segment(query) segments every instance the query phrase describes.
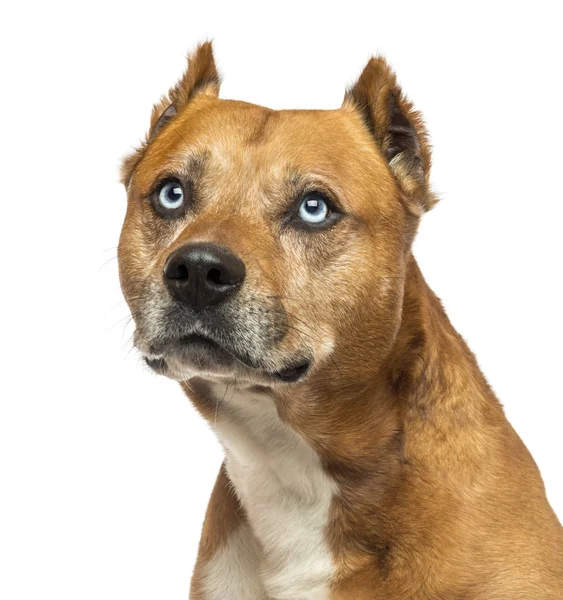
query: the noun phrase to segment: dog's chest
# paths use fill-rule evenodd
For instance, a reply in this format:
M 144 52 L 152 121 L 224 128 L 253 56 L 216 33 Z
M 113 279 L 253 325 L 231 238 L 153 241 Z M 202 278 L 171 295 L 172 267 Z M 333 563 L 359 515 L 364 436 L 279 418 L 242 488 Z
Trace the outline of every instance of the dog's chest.
M 229 390 L 217 384 L 215 390 L 220 399 L 224 397 L 217 416 L 216 429 L 219 438 L 225 449 L 227 472 L 247 513 L 251 529 L 262 547 L 260 570 L 262 582 L 269 596 L 276 599 L 323 600 L 328 597 L 328 586 L 333 570 L 332 558 L 326 540 L 326 531 L 335 485 L 323 470 L 319 457 L 297 433 L 280 421 L 273 399 L 262 394 Z

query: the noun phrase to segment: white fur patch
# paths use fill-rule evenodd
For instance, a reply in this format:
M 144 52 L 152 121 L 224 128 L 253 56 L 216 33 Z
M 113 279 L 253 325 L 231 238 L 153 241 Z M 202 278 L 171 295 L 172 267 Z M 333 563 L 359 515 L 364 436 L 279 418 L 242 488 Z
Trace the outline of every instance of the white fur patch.
M 230 535 L 226 545 L 214 555 L 212 559 L 206 564 L 202 581 L 205 600 L 265 600 L 265 594 L 259 575 L 259 549 L 248 524 L 244 523 Z
M 331 554 L 325 539 L 331 501 L 336 490 L 334 482 L 324 472 L 318 455 L 294 430 L 280 421 L 273 398 L 264 394 L 245 391 L 225 390 L 224 384 L 216 383 L 214 390 L 219 399 L 224 398 L 215 425 L 217 434 L 225 449 L 227 472 L 248 515 L 251 531 L 261 546 L 259 574 L 269 600 L 325 600 L 329 598 L 328 586 L 334 570 Z M 239 598 L 251 598 L 246 593 Z

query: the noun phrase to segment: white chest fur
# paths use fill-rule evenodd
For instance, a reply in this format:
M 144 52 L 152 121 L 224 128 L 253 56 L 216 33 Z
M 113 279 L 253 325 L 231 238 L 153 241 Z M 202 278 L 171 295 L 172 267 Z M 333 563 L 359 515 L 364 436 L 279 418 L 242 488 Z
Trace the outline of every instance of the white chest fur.
M 262 549 L 259 566 L 261 581 L 269 597 L 276 600 L 328 600 L 328 584 L 333 572 L 332 558 L 326 542 L 326 530 L 335 484 L 324 472 L 318 455 L 293 429 L 281 422 L 273 399 L 267 395 L 245 391 L 225 390 L 224 384 L 215 384 L 215 392 L 220 399 L 224 397 L 217 417 L 216 432 L 225 449 L 227 472 L 247 513 L 252 532 L 259 542 Z

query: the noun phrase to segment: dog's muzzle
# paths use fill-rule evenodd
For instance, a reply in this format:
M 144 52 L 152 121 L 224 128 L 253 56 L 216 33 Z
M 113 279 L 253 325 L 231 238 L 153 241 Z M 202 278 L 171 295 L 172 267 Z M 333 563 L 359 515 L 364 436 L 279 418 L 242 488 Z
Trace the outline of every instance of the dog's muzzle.
M 163 280 L 166 290 L 153 288 L 146 296 L 146 310 L 138 311 L 136 343 L 150 369 L 172 378 L 181 380 L 197 375 L 248 377 L 252 379 L 294 383 L 305 375 L 312 362 L 311 353 L 306 347 L 288 356 L 276 349 L 288 330 L 286 312 L 275 296 L 258 296 L 252 290 L 243 288 L 246 272 L 245 263 L 229 249 L 212 243 L 191 243 L 174 250 L 167 258 L 163 271 Z

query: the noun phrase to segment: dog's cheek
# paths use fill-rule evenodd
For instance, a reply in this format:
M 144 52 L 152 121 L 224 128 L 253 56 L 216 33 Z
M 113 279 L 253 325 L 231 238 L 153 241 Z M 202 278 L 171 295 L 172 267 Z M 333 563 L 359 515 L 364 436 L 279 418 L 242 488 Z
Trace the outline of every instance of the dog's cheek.
M 315 337 L 321 330 L 332 327 L 332 323 L 338 316 L 337 307 L 348 298 L 355 283 L 355 274 L 358 266 L 353 258 L 356 239 L 354 232 L 344 228 L 340 231 L 314 232 L 310 233 L 292 232 L 283 238 L 283 255 L 285 267 L 283 272 L 285 305 L 299 319 L 299 327 L 306 326 Z
M 147 285 L 154 285 L 158 287 L 162 281 L 161 270 L 173 235 L 172 226 L 155 216 L 151 207 L 142 199 L 130 194 L 127 211 L 120 237 L 118 248 L 118 258 L 120 279 L 124 295 L 131 309 Z
M 118 245 L 118 260 L 119 274 L 122 291 L 127 302 L 131 308 L 135 298 L 139 296 L 142 278 L 141 276 L 142 270 L 142 265 L 145 261 L 146 255 L 142 238 L 141 232 L 134 214 L 129 208 L 128 213 L 122 229 Z
M 333 325 L 335 345 L 342 348 L 361 346 L 370 349 L 375 356 L 379 355 L 383 356 L 392 342 L 400 323 L 403 287 L 403 261 L 401 249 L 385 242 L 385 234 L 381 234 L 378 242 L 366 234 L 357 236 L 351 240 L 339 257 L 327 266 L 326 275 L 322 290 L 327 299 L 325 311 Z

